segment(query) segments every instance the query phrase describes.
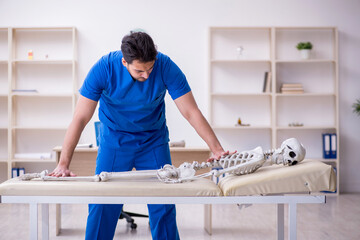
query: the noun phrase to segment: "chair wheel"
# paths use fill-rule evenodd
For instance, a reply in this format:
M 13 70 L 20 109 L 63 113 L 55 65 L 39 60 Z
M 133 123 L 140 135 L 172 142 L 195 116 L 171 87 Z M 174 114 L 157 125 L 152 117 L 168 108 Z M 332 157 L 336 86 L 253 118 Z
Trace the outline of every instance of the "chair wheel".
M 132 223 L 130 227 L 131 227 L 132 230 L 135 230 L 137 228 L 137 224 L 133 223 Z

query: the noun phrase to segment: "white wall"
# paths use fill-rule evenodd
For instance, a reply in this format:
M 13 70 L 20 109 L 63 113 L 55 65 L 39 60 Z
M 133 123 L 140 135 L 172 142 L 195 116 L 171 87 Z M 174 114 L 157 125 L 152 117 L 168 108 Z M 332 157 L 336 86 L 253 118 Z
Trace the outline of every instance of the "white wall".
M 340 142 L 341 146 L 340 157 L 341 161 L 340 172 L 341 187 L 342 191 L 351 192 L 360 192 L 360 177 L 356 165 L 360 162 L 360 157 L 357 153 L 360 143 L 360 118 L 353 114 L 351 106 L 355 99 L 360 97 L 360 30 L 358 26 L 360 22 L 360 0 L 343 0 L 303 0 L 299 1 L 291 0 L 180 0 L 176 1 L 166 0 L 139 0 L 135 1 L 111 0 L 64 0 L 60 1 L 42 0 L 0 0 L 0 27 L 35 26 L 75 26 L 78 30 L 78 55 L 79 59 L 78 72 L 79 86 L 94 62 L 100 57 L 110 51 L 119 49 L 122 37 L 132 29 L 137 28 L 145 29 L 153 38 L 159 49 L 168 55 L 177 63 L 187 76 L 198 104 L 206 117 L 208 112 L 207 81 L 208 74 L 207 63 L 207 31 L 209 26 L 338 26 L 339 32 L 340 52 L 339 56 L 340 66 Z M 172 102 L 167 97 L 167 114 L 171 140 L 185 139 L 188 146 L 205 146 L 204 143 L 180 116 Z M 85 131 L 82 137 L 81 142 L 94 142 L 94 133 L 92 123 Z

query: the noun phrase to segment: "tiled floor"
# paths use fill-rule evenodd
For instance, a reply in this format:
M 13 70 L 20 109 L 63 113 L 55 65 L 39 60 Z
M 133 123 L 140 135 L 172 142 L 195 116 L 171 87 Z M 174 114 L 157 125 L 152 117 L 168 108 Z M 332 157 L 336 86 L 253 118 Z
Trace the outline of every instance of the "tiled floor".
M 181 239 L 211 240 L 252 239 L 276 239 L 276 206 L 267 204 L 255 205 L 240 209 L 235 205 L 213 205 L 213 235 L 209 235 L 203 230 L 204 223 L 203 214 L 204 210 L 202 205 L 177 205 L 177 220 Z M 324 240 L 332 239 L 341 240 L 360 239 L 360 194 L 343 194 L 338 197 L 327 197 L 327 204 L 307 204 L 298 206 L 298 230 L 297 235 L 298 239 L 307 239 Z M 29 239 L 29 210 L 27 205 L 21 204 L 0 204 L 0 239 Z M 62 232 L 60 236 L 55 237 L 55 206 L 50 204 L 50 239 L 84 239 L 87 211 L 87 205 L 62 205 Z M 147 219 L 135 218 L 138 225 L 137 231 L 131 231 L 124 220 L 119 221 L 114 239 L 151 239 L 150 231 Z M 125 210 L 148 214 L 146 205 L 125 205 Z M 287 228 L 287 217 L 285 221 Z M 287 231 L 285 235 L 287 240 Z

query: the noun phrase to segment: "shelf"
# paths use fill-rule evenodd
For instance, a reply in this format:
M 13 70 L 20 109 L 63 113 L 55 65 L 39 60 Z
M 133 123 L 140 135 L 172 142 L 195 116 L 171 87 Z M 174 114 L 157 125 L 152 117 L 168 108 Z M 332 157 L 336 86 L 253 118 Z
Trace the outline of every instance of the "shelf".
M 64 26 L 60 27 L 60 26 L 58 27 L 26 27 L 17 27 L 13 28 L 13 30 L 18 31 L 37 31 L 41 30 L 48 31 L 53 31 L 66 30 L 70 31 L 75 30 L 75 27 L 68 26 Z
M 272 128 L 269 126 L 236 126 L 232 127 L 224 126 L 213 126 L 211 127 L 215 130 L 247 130 L 251 129 L 260 130 L 269 130 Z
M 307 27 L 303 26 L 282 26 L 278 27 L 275 27 L 276 30 L 288 30 L 292 31 L 303 30 L 334 30 L 338 28 L 334 26 L 319 27 L 315 26 L 316 27 L 306 26 Z
M 296 127 L 292 127 L 284 126 L 282 127 L 280 126 L 275 128 L 278 130 L 312 130 L 319 129 L 317 130 L 326 129 L 334 129 L 335 131 L 336 127 L 334 126 L 308 126 Z
M 208 56 L 209 76 L 209 121 L 222 144 L 237 149 L 251 149 L 252 145 L 258 145 L 264 148 L 278 148 L 285 139 L 296 137 L 306 146 L 308 156 L 314 160 L 330 164 L 339 168 L 340 159 L 322 159 L 322 133 L 337 133 L 337 149 L 339 153 L 339 129 L 338 88 L 339 84 L 338 63 L 338 36 L 337 29 L 333 27 L 269 27 L 265 28 L 249 27 L 211 27 L 209 34 L 209 52 Z M 309 41 L 314 45 L 309 58 L 304 60 L 296 47 L 298 42 Z M 280 92 L 283 84 L 297 84 L 301 84 L 305 92 L 293 94 Z M 266 72 L 271 72 L 271 92 L 262 92 L 265 80 L 264 80 Z M 250 123 L 252 126 L 235 126 L 238 117 L 245 123 Z M 289 127 L 288 123 L 303 123 L 302 127 Z M 337 176 L 337 188 L 339 191 L 339 180 Z
M 271 61 L 270 59 L 238 59 L 234 60 L 228 59 L 214 59 L 210 61 L 212 62 L 210 63 L 269 63 L 270 65 Z
M 0 81 L 1 85 L 0 102 L 0 117 L 1 151 L 1 157 L 6 158 L 11 152 L 11 157 L 7 159 L 0 159 L 0 162 L 7 162 L 10 166 L 17 165 L 25 165 L 28 170 L 34 169 L 55 163 L 50 154 L 53 147 L 63 143 L 64 137 L 72 118 L 76 104 L 77 88 L 77 37 L 76 28 L 71 26 L 47 27 L 19 27 L 1 28 L 0 37 L 1 42 L 0 49 Z M 30 51 L 34 54 L 32 60 L 28 59 Z M 11 168 L 7 168 L 7 176 L 11 176 Z M 36 153 L 50 153 L 45 155 L 40 155 Z
M 250 30 L 268 30 L 272 29 L 270 27 L 262 26 L 246 27 L 248 26 L 238 27 L 223 26 L 220 26 L 216 27 L 210 27 L 210 30 L 214 31 L 218 31 L 227 30 L 233 31 Z
M 327 59 L 309 59 L 307 60 L 276 60 L 275 63 L 333 63 L 337 62 L 335 60 Z
M 67 130 L 68 127 L 66 126 L 49 127 L 39 126 L 13 126 L 12 129 L 17 130 Z
M 275 96 L 278 97 L 328 97 L 335 96 L 333 97 L 337 96 L 333 93 L 311 93 L 295 94 L 290 94 L 276 93 Z
M 75 94 L 65 93 L 63 94 L 59 93 L 55 93 L 53 94 L 49 93 L 45 93 L 27 92 L 13 92 L 11 95 L 15 97 L 17 96 L 22 97 L 47 97 L 62 98 L 73 97 L 74 95 Z
M 29 158 L 23 159 L 25 158 L 21 159 L 20 158 L 18 159 L 12 159 L 11 162 L 16 163 L 55 163 L 55 160 L 53 159 L 39 159 Z
M 25 64 L 73 64 L 75 60 L 69 59 L 59 59 L 49 60 L 43 59 L 45 60 L 15 60 L 11 61 L 14 63 Z
M 0 163 L 7 163 L 8 161 L 8 159 L 4 159 L 0 158 Z
M 212 93 L 211 96 L 216 97 L 238 97 L 255 96 L 269 96 L 270 98 L 271 94 L 272 93 Z

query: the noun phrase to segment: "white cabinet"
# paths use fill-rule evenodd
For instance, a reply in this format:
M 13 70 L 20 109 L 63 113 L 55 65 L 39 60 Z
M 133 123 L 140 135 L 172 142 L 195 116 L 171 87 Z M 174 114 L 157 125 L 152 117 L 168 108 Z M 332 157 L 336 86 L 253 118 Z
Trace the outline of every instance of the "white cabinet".
M 247 150 L 259 145 L 265 149 L 278 148 L 282 141 L 290 137 L 296 137 L 304 144 L 307 150 L 307 158 L 322 161 L 332 165 L 337 169 L 337 181 L 339 187 L 339 156 L 335 159 L 323 159 L 322 133 L 336 133 L 339 137 L 338 94 L 338 43 L 337 28 L 331 27 L 211 27 L 209 31 L 209 82 L 210 116 L 209 120 L 218 137 L 226 149 Z M 304 41 L 313 43 L 310 59 L 303 60 L 295 46 L 300 42 Z M 285 94 L 280 91 L 282 84 L 296 84 L 302 84 L 304 94 Z M 263 88 L 265 72 L 271 72 L 271 87 L 269 92 L 263 92 Z M 250 126 L 238 126 L 237 121 L 239 117 L 243 124 L 250 124 Z M 304 126 L 288 126 L 293 123 L 299 123 Z M 337 140 L 336 147 L 339 153 L 339 141 Z
M 210 28 L 209 39 L 209 45 L 210 49 L 209 58 L 209 66 L 210 112 L 210 122 L 221 142 L 228 149 L 236 149 L 243 150 L 251 148 L 255 145 L 260 145 L 266 148 L 271 148 L 272 106 L 271 92 L 263 93 L 264 72 L 271 72 L 271 60 L 272 56 L 271 47 L 271 28 L 238 28 L 214 27 Z M 250 126 L 236 126 L 239 117 L 243 123 L 250 123 Z
M 26 171 L 37 171 L 55 166 L 55 159 L 50 156 L 54 146 L 62 144 L 67 127 L 71 120 L 74 111 L 76 99 L 76 29 L 72 27 L 44 27 L 40 28 L 9 28 L 0 30 L 0 49 L 5 50 L 8 54 L 3 56 L 3 50 L 0 55 L 0 109 L 0 136 L 6 135 L 6 151 L 1 145 L 0 156 L 4 164 L 0 165 L 2 173 L 7 167 L 7 178 L 11 178 L 11 169 L 24 167 Z M 5 112 L 2 106 L 6 107 Z M 32 59 L 28 56 L 32 55 Z

